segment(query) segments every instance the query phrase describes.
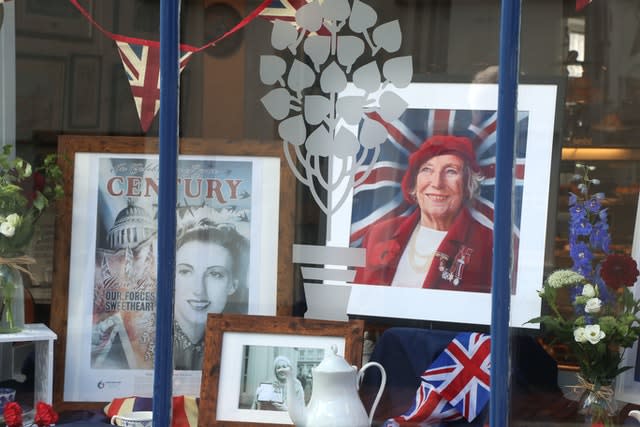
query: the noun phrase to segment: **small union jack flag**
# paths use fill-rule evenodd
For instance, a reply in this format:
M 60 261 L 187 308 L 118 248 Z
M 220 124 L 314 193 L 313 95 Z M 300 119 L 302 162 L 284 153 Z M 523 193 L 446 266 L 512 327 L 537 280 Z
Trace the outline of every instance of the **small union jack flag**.
M 160 107 L 160 52 L 159 45 L 151 44 L 139 44 L 116 40 L 116 45 L 129 81 L 142 129 L 147 132 Z M 184 69 L 193 52 L 188 51 L 183 53 L 180 59 L 180 72 Z
M 490 396 L 490 337 L 484 333 L 459 333 L 421 376 L 421 384 L 416 393 L 415 400 L 411 408 L 403 414 L 394 418 L 387 425 L 400 425 L 404 422 L 414 422 L 431 423 L 443 421 L 451 421 L 463 418 L 472 422 L 488 403 Z
M 462 418 L 461 414 L 445 399 L 440 396 L 432 385 L 423 381 L 416 393 L 414 401 L 409 410 L 404 414 L 386 422 L 385 427 L 393 427 L 401 425 L 404 422 L 419 422 L 428 425 L 458 420 Z

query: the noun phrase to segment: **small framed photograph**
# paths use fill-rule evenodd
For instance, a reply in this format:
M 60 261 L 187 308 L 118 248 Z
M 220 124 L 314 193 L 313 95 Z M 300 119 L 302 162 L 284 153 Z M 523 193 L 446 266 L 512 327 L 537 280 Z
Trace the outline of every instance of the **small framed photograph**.
M 350 365 L 360 365 L 365 321 L 355 320 L 344 322 L 280 316 L 243 316 L 227 314 L 210 314 L 207 323 L 202 384 L 200 394 L 199 417 L 198 425 L 202 427 L 221 426 L 268 426 L 293 425 L 288 413 L 288 397 L 292 392 L 303 396 L 307 405 L 312 392 L 312 370 L 324 360 L 326 352 L 336 350 Z M 284 369 L 291 369 L 295 376 L 293 384 L 286 384 Z
M 54 401 L 63 408 L 95 402 L 107 402 L 116 397 L 151 394 L 155 343 L 157 240 L 158 138 L 112 137 L 66 135 L 59 138 L 58 150 L 65 180 L 65 197 L 58 210 L 55 245 L 53 296 L 52 328 L 58 333 Z M 206 323 L 208 313 L 232 313 L 270 316 L 291 314 L 293 297 L 292 228 L 295 198 L 279 188 L 294 188 L 294 178 L 283 159 L 279 142 L 235 141 L 180 139 L 178 166 L 174 345 L 175 368 L 173 389 L 176 394 L 199 395 Z M 264 203 L 267 197 L 276 203 Z

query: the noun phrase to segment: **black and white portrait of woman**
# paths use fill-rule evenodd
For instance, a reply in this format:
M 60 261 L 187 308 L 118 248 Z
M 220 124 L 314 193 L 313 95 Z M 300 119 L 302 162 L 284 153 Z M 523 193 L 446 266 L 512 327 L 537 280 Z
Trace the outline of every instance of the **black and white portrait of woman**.
M 212 208 L 198 208 L 187 212 L 179 221 L 176 243 L 175 312 L 174 337 L 174 357 L 176 369 L 201 370 L 202 363 L 206 318 L 209 313 L 247 313 L 248 300 L 246 279 L 249 265 L 249 240 L 239 233 L 230 215 L 226 219 L 221 212 Z

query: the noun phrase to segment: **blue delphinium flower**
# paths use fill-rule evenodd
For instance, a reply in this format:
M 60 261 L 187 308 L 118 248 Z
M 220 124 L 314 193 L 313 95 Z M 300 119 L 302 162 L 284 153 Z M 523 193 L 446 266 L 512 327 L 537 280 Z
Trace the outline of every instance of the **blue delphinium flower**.
M 580 164 L 575 165 L 582 172 L 575 175 L 579 182 L 580 196 L 573 193 L 569 194 L 570 215 L 569 230 L 570 255 L 573 261 L 573 270 L 583 275 L 590 281 L 600 287 L 600 279 L 592 264 L 594 257 L 594 251 L 608 254 L 611 240 L 608 223 L 607 209 L 602 207 L 602 202 L 605 198 L 604 193 L 600 192 L 590 195 L 589 190 L 591 186 L 599 184 L 599 180 L 590 178 L 589 173 L 596 167 Z
M 571 221 L 576 221 L 582 218 L 586 218 L 587 214 L 587 212 L 582 203 L 577 203 L 572 206 L 571 206 L 569 210 L 571 217 Z
M 600 201 L 597 197 L 593 196 L 588 200 L 586 201 L 585 206 L 586 210 L 592 213 L 597 213 L 601 210 L 601 205 Z

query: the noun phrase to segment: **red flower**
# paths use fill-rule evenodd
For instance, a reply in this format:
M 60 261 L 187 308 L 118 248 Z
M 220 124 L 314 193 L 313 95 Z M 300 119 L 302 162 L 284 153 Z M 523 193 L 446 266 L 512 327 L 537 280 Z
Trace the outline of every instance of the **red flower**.
M 18 427 L 22 426 L 23 419 L 22 418 L 22 410 L 19 404 L 15 402 L 8 402 L 4 407 L 3 416 L 4 414 L 4 420 L 7 427 Z
M 606 285 L 613 289 L 617 289 L 623 287 L 628 287 L 634 285 L 639 274 L 636 261 L 628 255 L 622 254 L 609 254 L 602 263 L 600 274 Z
M 52 406 L 40 401 L 36 405 L 36 413 L 34 421 L 39 427 L 47 427 L 54 424 L 58 421 L 58 414 L 53 410 Z
M 374 245 L 371 251 L 368 255 L 369 263 L 375 266 L 385 266 L 396 261 L 401 254 L 401 250 L 400 246 L 397 241 L 393 240 L 388 241 L 384 242 Z

